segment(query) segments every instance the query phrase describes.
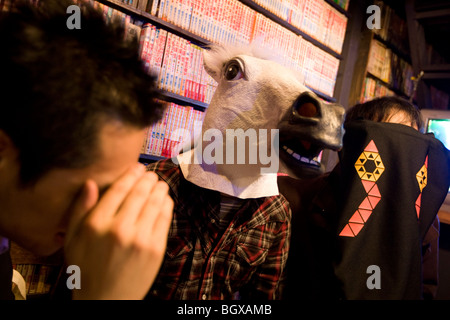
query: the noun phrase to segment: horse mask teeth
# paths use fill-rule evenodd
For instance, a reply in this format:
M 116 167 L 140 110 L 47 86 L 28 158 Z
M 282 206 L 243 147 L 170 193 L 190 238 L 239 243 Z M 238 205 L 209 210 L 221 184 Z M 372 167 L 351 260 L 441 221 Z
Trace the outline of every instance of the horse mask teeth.
M 204 52 L 204 60 L 205 70 L 217 81 L 218 85 L 211 102 L 206 112 L 201 133 L 194 148 L 178 156 L 183 174 L 187 180 L 202 187 L 215 190 L 241 198 L 253 198 L 278 194 L 276 177 L 278 172 L 288 173 L 299 177 L 297 167 L 320 168 L 316 158 L 323 148 L 340 149 L 343 132 L 342 125 L 344 110 L 341 106 L 325 104 L 304 86 L 301 75 L 273 61 L 261 58 L 259 53 L 255 53 L 255 47 L 237 48 L 227 48 L 215 46 Z

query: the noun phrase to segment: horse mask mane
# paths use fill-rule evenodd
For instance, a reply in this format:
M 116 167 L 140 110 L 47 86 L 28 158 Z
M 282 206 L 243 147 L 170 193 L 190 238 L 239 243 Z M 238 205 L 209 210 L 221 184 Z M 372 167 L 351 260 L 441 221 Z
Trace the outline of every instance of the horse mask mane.
M 243 199 L 278 195 L 277 172 L 287 173 L 297 178 L 307 177 L 321 173 L 324 169 L 316 160 L 318 155 L 323 148 L 338 150 L 342 145 L 344 108 L 337 105 L 324 103 L 302 84 L 302 76 L 269 59 L 269 55 L 257 51 L 254 46 L 240 48 L 213 46 L 208 50 L 204 50 L 204 66 L 209 75 L 217 81 L 218 85 L 204 118 L 201 134 L 196 140 L 192 149 L 179 155 L 174 160 L 178 162 L 185 178 L 189 181 L 201 187 L 218 191 Z

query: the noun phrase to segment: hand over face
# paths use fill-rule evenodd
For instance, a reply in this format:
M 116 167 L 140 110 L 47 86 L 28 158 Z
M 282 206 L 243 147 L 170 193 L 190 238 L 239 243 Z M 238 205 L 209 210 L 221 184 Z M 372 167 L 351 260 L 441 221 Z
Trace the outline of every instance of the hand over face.
M 99 200 L 98 186 L 91 180 L 87 181 L 73 208 L 65 243 L 65 248 L 67 263 L 79 266 L 81 273 L 81 289 L 74 289 L 73 299 L 142 299 L 150 288 L 158 272 L 164 256 L 167 240 L 167 236 L 172 217 L 173 202 L 168 193 L 168 185 L 162 181 L 158 181 L 157 175 L 152 172 L 145 172 L 144 166 L 138 165 L 129 170 L 113 184 Z

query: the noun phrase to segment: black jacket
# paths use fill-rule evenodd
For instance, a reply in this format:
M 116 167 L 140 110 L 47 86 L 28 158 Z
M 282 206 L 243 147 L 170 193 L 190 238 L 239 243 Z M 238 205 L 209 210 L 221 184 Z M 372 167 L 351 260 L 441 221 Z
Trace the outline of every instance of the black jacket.
M 436 215 L 447 193 L 450 182 L 449 158 L 448 151 L 435 137 L 422 134 L 409 127 L 396 124 L 367 121 L 355 121 L 346 126 L 343 149 L 340 155 L 340 163 L 331 174 L 308 181 L 279 177 L 280 192 L 290 201 L 292 209 L 292 233 L 290 254 L 288 260 L 288 277 L 285 298 L 388 299 L 420 299 L 432 291 L 435 280 L 437 247 Z M 380 267 L 381 289 L 369 289 L 367 285 L 369 265 Z M 428 170 L 422 169 L 425 163 Z M 368 157 L 374 158 L 366 162 Z

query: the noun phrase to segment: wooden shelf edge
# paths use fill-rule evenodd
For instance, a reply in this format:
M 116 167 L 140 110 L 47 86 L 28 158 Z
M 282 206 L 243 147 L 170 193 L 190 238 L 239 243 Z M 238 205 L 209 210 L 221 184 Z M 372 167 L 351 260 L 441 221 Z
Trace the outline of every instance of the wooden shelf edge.
M 128 14 L 136 16 L 142 19 L 147 22 L 150 22 L 156 26 L 162 28 L 186 39 L 202 47 L 208 46 L 212 44 L 211 42 L 197 35 L 179 27 L 162 19 L 152 15 L 146 12 L 132 7 L 119 1 L 115 0 L 95 0 L 104 4 Z
M 335 102 L 337 101 L 336 98 L 330 96 L 317 90 L 305 85 L 309 90 L 313 91 L 316 95 L 325 100 L 329 102 Z
M 199 101 L 179 95 L 171 92 L 163 91 L 162 94 L 166 99 L 166 101 L 171 102 L 177 103 L 177 104 L 185 106 L 192 106 L 195 108 L 200 108 L 203 112 L 207 107 L 208 109 L 208 104 L 203 102 Z
M 208 104 L 206 103 L 191 99 L 174 93 L 168 92 L 162 92 L 162 95 L 167 99 L 166 101 L 175 103 L 186 106 L 192 106 L 195 108 L 199 108 L 203 111 L 208 108 Z M 324 99 L 330 102 L 336 102 L 335 98 L 308 86 L 306 86 L 307 88 L 323 99 Z
M 326 3 L 330 5 L 334 8 L 339 12 L 344 15 L 348 18 L 351 16 L 348 11 L 347 11 L 342 7 L 340 6 L 336 3 L 331 0 L 324 0 Z
M 140 154 L 139 158 L 140 160 L 157 161 L 167 159 L 164 157 L 158 156 L 147 154 Z

